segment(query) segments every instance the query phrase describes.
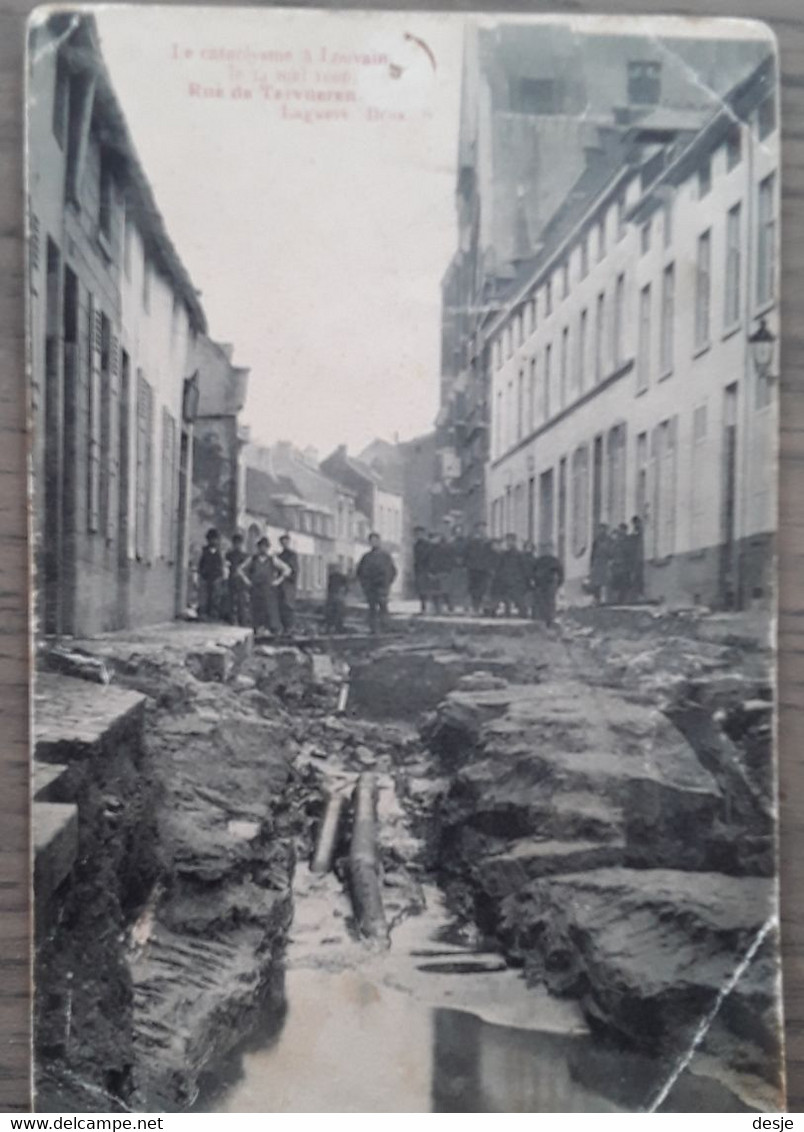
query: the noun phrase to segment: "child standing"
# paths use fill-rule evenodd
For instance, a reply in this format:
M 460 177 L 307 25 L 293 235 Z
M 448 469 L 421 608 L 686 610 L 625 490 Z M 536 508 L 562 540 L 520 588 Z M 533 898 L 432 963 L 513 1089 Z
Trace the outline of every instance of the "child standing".
M 211 528 L 206 534 L 206 544 L 201 553 L 198 566 L 199 588 L 199 600 L 198 611 L 200 619 L 215 620 L 219 615 L 221 584 L 224 572 L 224 563 L 220 547 L 220 535 L 216 528 Z
M 270 541 L 266 536 L 257 542 L 257 552 L 251 559 L 245 571 L 251 587 L 251 602 L 252 622 L 255 634 L 266 628 L 273 634 L 279 633 L 281 628 L 278 609 L 277 588 L 290 574 L 289 567 L 270 551 Z

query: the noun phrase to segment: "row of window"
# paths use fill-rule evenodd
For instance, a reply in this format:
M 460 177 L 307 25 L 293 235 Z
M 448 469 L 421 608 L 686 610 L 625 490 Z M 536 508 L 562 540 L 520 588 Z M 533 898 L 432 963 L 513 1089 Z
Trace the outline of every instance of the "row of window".
M 87 446 L 87 531 L 101 535 L 106 541 L 127 540 L 129 531 L 129 492 L 132 467 L 134 475 L 134 553 L 139 560 L 151 561 L 155 553 L 171 564 L 175 559 L 177 536 L 177 505 L 178 441 L 176 418 L 163 406 L 161 421 L 160 480 L 161 484 L 158 547 L 153 546 L 153 516 L 155 409 L 154 389 L 139 368 L 136 375 L 136 390 L 132 389 L 131 365 L 128 353 L 122 348 L 108 318 L 89 295 L 89 349 L 85 405 Z M 70 301 L 70 292 L 76 285 L 74 276 L 69 272 L 65 300 Z M 133 461 L 130 428 L 133 419 L 135 425 Z
M 627 425 L 619 423 L 590 441 L 577 446 L 570 456 L 561 457 L 555 467 L 509 488 L 491 504 L 490 526 L 495 538 L 513 531 L 522 539 L 553 544 L 562 561 L 566 560 L 567 544 L 577 558 L 586 554 L 598 524 L 604 520 L 611 528 L 627 522 Z M 633 510 L 645 523 L 647 553 L 659 560 L 674 554 L 676 545 L 678 450 L 679 419 L 676 415 L 637 435 L 634 457 Z M 736 489 L 736 462 L 729 473 L 727 465 L 736 450 L 737 383 L 723 390 L 723 459 L 715 460 L 711 452 L 706 401 L 693 408 L 690 421 L 690 496 L 688 506 L 691 549 L 701 549 L 717 538 L 707 511 L 712 496 L 703 486 L 714 476 L 720 477 L 725 499 Z M 767 467 L 757 461 L 751 488 L 754 524 L 761 530 L 773 521 Z M 765 410 L 771 401 L 767 381 L 757 380 L 753 401 L 756 410 Z M 752 439 L 761 447 L 767 426 L 759 423 Z
M 80 204 L 79 163 L 80 140 L 83 128 L 82 117 L 91 115 L 92 88 L 86 76 L 72 72 L 60 54 L 56 65 L 52 125 L 54 137 L 65 154 L 66 179 L 64 195 L 76 205 Z M 113 258 L 116 246 L 114 222 L 120 195 L 119 180 L 115 170 L 117 160 L 114 151 L 99 140 L 98 179 L 93 192 L 97 210 L 95 218 L 98 240 L 107 258 Z M 135 226 L 130 215 L 126 211 L 124 225 L 123 248 L 123 268 L 127 279 L 131 279 Z M 144 252 L 141 289 L 141 300 L 144 311 L 149 312 L 151 304 L 152 284 L 155 267 L 148 255 Z M 175 333 L 182 304 L 177 295 L 174 299 L 171 333 Z
M 610 363 L 615 370 L 626 362 L 626 275 L 620 272 L 615 283 L 611 324 L 607 332 L 607 291 L 599 292 L 594 309 L 592 367 L 589 375 L 590 312 L 585 307 L 579 314 L 574 337 L 569 325 L 563 327 L 559 340 L 557 374 L 552 342 L 545 345 L 541 367 L 534 355 L 495 397 L 494 450 L 496 459 L 586 390 L 590 376 L 593 385 L 605 378 Z M 772 173 L 760 183 L 758 193 L 755 296 L 758 307 L 767 304 L 774 297 L 776 264 L 775 177 Z M 743 238 L 742 203 L 735 204 L 726 215 L 722 328 L 725 333 L 740 323 L 741 314 Z M 712 228 L 701 234 L 697 241 L 693 347 L 696 353 L 710 344 L 712 332 Z M 658 375 L 666 376 L 673 370 L 676 317 L 676 267 L 672 262 L 663 268 L 660 287 Z M 636 392 L 642 392 L 649 387 L 652 365 L 652 330 L 654 287 L 650 282 L 640 289 L 638 304 L 636 372 Z
M 335 539 L 335 522 L 333 516 L 307 508 L 291 506 L 283 507 L 286 528 L 291 531 L 310 534 L 329 539 Z
M 577 337 L 573 343 L 569 324 L 563 327 L 558 341 L 557 360 L 553 342 L 545 344 L 541 360 L 535 355 L 519 371 L 515 382 L 512 377 L 504 390 L 497 389 L 494 418 L 494 450 L 495 458 L 520 441 L 535 428 L 548 421 L 588 388 L 598 383 L 626 362 L 626 275 L 622 273 L 616 277 L 613 296 L 603 290 L 597 295 L 591 329 L 592 348 L 591 373 L 589 364 L 590 316 L 587 307 L 581 311 L 577 323 Z
M 492 364 L 495 369 L 500 368 L 537 328 L 540 304 L 545 318 L 553 313 L 555 292 L 563 299 L 569 296 L 571 281 L 571 262 L 577 262 L 577 279 L 582 280 L 589 274 L 591 253 L 598 263 L 607 255 L 608 212 L 604 211 L 596 220 L 591 233 L 586 231 L 555 271 L 545 281 L 516 311 L 513 318 L 498 334 L 492 346 Z M 735 122 L 729 130 L 724 144 L 727 172 L 736 167 L 742 158 L 742 126 Z M 775 99 L 771 94 L 757 110 L 757 130 L 761 141 L 775 128 Z M 712 154 L 708 153 L 703 160 L 697 174 L 698 198 L 702 199 L 712 191 Z M 615 203 L 615 241 L 619 241 L 625 234 L 626 191 L 622 190 Z M 663 207 L 663 236 L 665 249 L 670 247 L 673 233 L 672 216 L 672 200 L 668 198 Z M 653 220 L 649 219 L 640 228 L 640 255 L 649 252 L 652 242 Z M 771 295 L 773 266 L 765 264 L 762 282 L 758 287 L 758 301 L 762 301 L 761 294 Z M 771 183 L 766 204 L 768 208 L 764 224 L 773 223 L 773 192 Z M 762 189 L 760 189 L 760 260 L 763 250 L 762 219 Z

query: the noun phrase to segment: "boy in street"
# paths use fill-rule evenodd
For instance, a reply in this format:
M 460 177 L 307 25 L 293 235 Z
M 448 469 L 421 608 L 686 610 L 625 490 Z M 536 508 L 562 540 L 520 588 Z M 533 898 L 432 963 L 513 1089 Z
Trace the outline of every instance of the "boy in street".
M 420 603 L 420 612 L 424 615 L 427 611 L 427 600 L 430 595 L 429 578 L 430 543 L 423 527 L 418 526 L 414 529 L 413 560 L 414 588 Z
M 279 615 L 283 633 L 288 636 L 292 634 L 295 622 L 296 592 L 299 567 L 298 555 L 291 547 L 291 540 L 289 534 L 284 534 L 279 540 L 282 548 L 278 557 L 288 568 L 290 573 L 280 584 L 277 589 Z
M 220 546 L 220 537 L 218 529 L 212 528 L 207 532 L 205 545 L 201 553 L 198 567 L 199 589 L 198 615 L 202 620 L 214 620 L 219 616 L 221 583 L 224 575 L 224 562 Z
M 232 623 L 239 626 L 246 626 L 249 622 L 248 597 L 248 580 L 243 572 L 249 556 L 243 548 L 243 536 L 237 531 L 232 537 L 232 546 L 225 556 L 228 567 L 228 580 L 229 610 Z
M 349 586 L 349 579 L 345 573 L 333 564 L 328 567 L 327 593 L 324 614 L 324 626 L 326 634 L 343 634 L 345 630 L 346 597 Z
M 511 616 L 512 607 L 516 608 L 517 613 L 522 617 L 526 616 L 526 608 L 528 584 L 528 570 L 525 556 L 517 547 L 517 536 L 510 532 L 506 537 L 506 547 L 498 559 L 496 582 L 505 617 Z
M 534 618 L 538 616 L 548 628 L 553 624 L 556 613 L 556 601 L 557 593 L 564 580 L 564 571 L 560 561 L 555 555 L 551 542 L 542 547 L 541 552 L 533 564 L 534 608 L 533 612 Z
M 255 634 L 266 628 L 273 634 L 279 633 L 281 626 L 278 613 L 277 588 L 290 573 L 289 567 L 270 551 L 270 540 L 263 536 L 257 543 L 257 552 L 251 559 L 245 570 L 251 589 L 251 600 L 252 622 Z

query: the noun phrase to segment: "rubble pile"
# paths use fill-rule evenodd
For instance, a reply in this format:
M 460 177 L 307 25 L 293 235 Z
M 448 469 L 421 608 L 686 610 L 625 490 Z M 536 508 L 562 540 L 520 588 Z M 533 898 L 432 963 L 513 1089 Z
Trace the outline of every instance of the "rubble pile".
M 422 908 L 436 877 L 459 924 L 499 965 L 501 952 L 531 985 L 579 1002 L 588 1025 L 656 1063 L 682 1056 L 708 1018 L 698 1054 L 728 1089 L 749 1079 L 773 1108 L 779 1036 L 775 1007 L 773 778 L 768 654 L 701 634 L 699 621 L 670 620 L 640 611 L 620 636 L 570 619 L 558 633 L 525 624 L 515 635 L 492 627 L 418 627 L 393 643 L 356 640 L 328 649 L 312 641 L 240 643 L 232 637 L 159 648 L 137 642 L 98 650 L 115 687 L 135 688 L 143 701 L 145 744 L 121 749 L 89 785 L 99 819 L 87 827 L 87 873 L 76 873 L 72 951 L 59 945 L 59 926 L 39 950 L 58 987 L 83 966 L 75 946 L 98 956 L 70 1001 L 71 1031 L 65 1040 L 66 997 L 57 1010 L 42 995 L 41 1060 L 59 1080 L 54 1107 L 86 1107 L 86 1083 L 137 1109 L 173 1111 L 191 1107 L 203 1076 L 229 1054 L 267 1004 L 277 1018 L 283 1011 L 285 945 L 292 930 L 297 956 L 313 967 L 351 968 L 360 963 L 360 924 L 350 908 L 350 857 L 358 782 L 376 785 L 376 872 L 385 939 Z M 312 869 L 328 811 L 334 818 L 330 841 Z M 104 1081 L 91 1079 L 92 1065 L 107 1066 Z M 67 1072 L 80 1083 L 71 1099 Z M 114 1017 L 114 1034 L 99 1018 Z

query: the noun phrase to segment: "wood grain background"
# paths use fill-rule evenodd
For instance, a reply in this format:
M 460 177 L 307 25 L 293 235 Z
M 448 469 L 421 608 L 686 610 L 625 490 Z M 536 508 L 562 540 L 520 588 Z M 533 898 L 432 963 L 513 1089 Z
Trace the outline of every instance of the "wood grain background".
M 24 25 L 32 0 L 0 0 L 0 1111 L 28 1110 L 30 1103 L 30 1012 L 28 819 L 29 797 L 29 674 L 24 335 L 23 143 Z M 700 0 L 673 6 L 660 0 L 557 0 L 553 3 L 535 2 L 406 3 L 381 1 L 372 7 L 547 12 L 642 13 L 762 17 L 777 33 L 781 57 L 783 150 L 781 418 L 780 585 L 779 593 L 781 873 L 789 1111 L 804 1112 L 804 907 L 801 900 L 804 868 L 804 575 L 804 364 L 804 7 L 801 0 Z

